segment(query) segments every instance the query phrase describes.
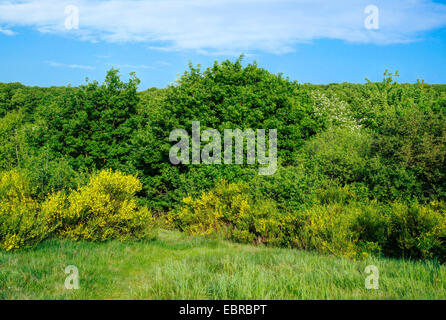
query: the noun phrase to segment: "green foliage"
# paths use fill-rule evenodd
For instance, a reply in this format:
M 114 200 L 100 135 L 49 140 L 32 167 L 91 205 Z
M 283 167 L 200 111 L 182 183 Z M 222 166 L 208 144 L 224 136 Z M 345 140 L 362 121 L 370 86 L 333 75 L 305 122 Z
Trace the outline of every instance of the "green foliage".
M 302 85 L 259 68 L 256 63 L 243 66 L 242 57 L 234 62 L 224 61 L 204 70 L 193 66 L 179 78 L 176 84 L 163 89 L 151 89 L 137 93 L 139 81 L 133 73 L 127 83 L 121 80 L 118 70 L 109 70 L 103 84 L 94 81 L 78 87 L 45 88 L 27 87 L 16 83 L 0 85 L 0 170 L 11 176 L 0 185 L 2 218 L 1 242 L 4 249 L 35 243 L 57 231 L 58 235 L 75 239 L 104 240 L 111 238 L 139 237 L 151 219 L 150 211 L 159 216 L 167 215 L 177 228 L 196 234 L 215 235 L 238 241 L 301 248 L 354 258 L 374 254 L 407 258 L 444 260 L 444 218 L 446 195 L 446 92 L 443 85 L 429 85 L 420 80 L 415 84 L 399 84 L 395 80 L 399 73 L 385 72 L 383 81 L 358 84 Z M 173 129 L 182 128 L 190 132 L 192 121 L 200 121 L 202 129 L 278 129 L 278 170 L 273 176 L 259 176 L 255 165 L 172 165 L 169 160 L 169 134 Z M 133 189 L 114 184 L 113 179 L 132 185 Z M 114 173 L 95 173 L 104 169 L 120 170 Z M 129 175 L 138 176 L 142 184 L 138 183 Z
M 49 146 L 52 155 L 57 157 L 64 156 L 69 160 L 71 165 L 76 169 L 82 168 L 97 169 L 109 168 L 122 169 L 129 158 L 130 142 L 136 123 L 134 117 L 139 99 L 136 92 L 139 81 L 133 74 L 127 84 L 120 80 L 118 70 L 112 68 L 107 74 L 104 82 L 101 86 L 95 81 L 75 89 L 70 88 L 60 96 L 55 97 L 51 103 L 40 108 L 35 118 L 41 124 L 32 141 L 40 147 Z
M 327 148 L 337 149 L 347 155 L 341 160 L 337 156 L 324 164 L 330 167 L 336 166 L 338 162 L 348 162 L 360 159 L 366 170 L 356 173 L 350 171 L 330 173 L 331 178 L 348 182 L 355 181 L 367 186 L 373 196 L 381 201 L 390 201 L 397 200 L 410 201 L 415 198 L 422 202 L 433 200 L 445 200 L 446 144 L 446 96 L 444 92 L 422 82 L 413 85 L 407 84 L 398 84 L 394 79 L 399 73 L 392 74 L 386 71 L 383 81 L 379 83 L 369 82 L 365 85 L 345 84 L 337 84 L 311 88 L 323 93 L 314 94 L 316 106 L 327 114 L 329 119 L 338 120 L 329 122 L 329 126 L 359 128 L 358 135 L 364 136 L 363 144 L 368 149 L 366 153 L 353 152 L 345 143 L 347 139 L 336 137 L 336 141 L 328 134 L 320 134 L 314 147 L 318 150 L 317 142 Z M 336 110 L 334 118 L 329 110 Z M 358 139 L 352 139 L 353 147 Z
M 388 194 L 404 198 L 416 197 L 422 200 L 444 199 L 446 188 L 446 116 L 429 111 L 413 108 L 382 121 L 382 125 L 376 133 L 372 143 L 372 152 L 374 156 L 374 161 L 370 167 L 371 171 L 368 175 L 370 180 L 371 189 L 375 190 L 384 186 Z M 387 181 L 387 186 L 383 184 Z
M 406 257 L 426 259 L 438 258 L 442 263 L 446 262 L 446 215 L 445 204 L 435 203 L 430 206 L 422 206 L 416 203 L 407 205 L 398 203 L 394 203 L 390 207 L 388 215 L 388 238 L 382 249 L 390 255 L 396 255 Z
M 267 201 L 256 204 L 247 192 L 247 185 L 243 183 L 234 184 L 221 181 L 210 191 L 195 199 L 190 196 L 182 200 L 184 205 L 181 209 L 171 212 L 169 219 L 177 228 L 195 235 L 207 235 L 220 236 L 240 242 L 250 242 L 267 243 L 270 241 L 276 241 L 272 235 L 280 230 L 278 224 L 279 219 L 276 217 L 279 213 L 273 201 Z
M 304 143 L 305 139 L 315 134 L 323 125 L 322 121 L 315 115 L 308 91 L 303 86 L 284 78 L 280 75 L 274 75 L 254 64 L 250 64 L 243 68 L 241 58 L 234 62 L 226 61 L 218 63 L 203 71 L 190 65 L 190 70 L 180 77 L 176 85 L 168 88 L 162 98 L 157 98 L 160 105 L 147 111 L 148 124 L 135 135 L 134 140 L 136 153 L 132 164 L 142 177 L 151 177 L 143 181 L 149 197 L 156 198 L 164 209 L 170 209 L 165 207 L 165 198 L 181 174 L 189 171 L 194 165 L 182 165 L 177 168 L 172 167 L 169 160 L 169 152 L 171 144 L 168 140 L 169 134 L 173 129 L 182 128 L 190 132 L 192 121 L 200 121 L 201 129 L 213 128 L 220 131 L 238 128 L 242 130 L 247 128 L 278 129 L 278 154 L 283 164 L 290 164 L 293 160 L 293 155 Z M 156 192 L 151 191 L 155 186 Z
M 2 142 L 0 145 L 0 169 L 7 170 L 20 165 L 22 160 L 23 151 L 25 144 L 25 138 L 22 130 L 20 130 L 24 117 L 22 112 L 18 111 L 13 111 L 0 118 L 0 141 Z
M 363 181 L 365 176 L 370 154 L 370 145 L 372 140 L 369 134 L 361 130 L 356 129 L 335 127 L 321 133 L 312 139 L 307 143 L 302 151 L 303 156 L 316 164 L 317 170 L 321 172 L 330 179 L 338 181 L 343 184 Z
M 326 184 L 326 177 L 314 167 L 314 163 L 301 161 L 294 166 L 288 166 L 286 167 L 280 166 L 275 174 L 270 176 L 260 176 L 256 174 L 249 182 L 249 191 L 253 199 L 270 199 L 276 202 L 280 210 L 300 210 L 311 206 L 316 203 L 317 199 L 314 191 Z
M 437 259 L 445 263 L 446 255 L 444 248 L 446 237 L 446 217 L 443 203 L 423 206 L 418 204 L 405 204 L 396 202 L 386 205 L 373 201 L 366 201 L 356 188 L 334 186 L 324 189 L 317 189 L 314 196 L 315 204 L 306 209 L 295 211 L 280 210 L 276 202 L 270 198 L 251 198 L 246 183 L 230 184 L 224 181 L 217 184 L 214 189 L 195 198 L 189 197 L 183 199 L 183 207 L 169 214 L 169 222 L 179 229 L 195 235 L 217 236 L 241 242 L 262 243 L 316 251 L 326 254 L 342 256 L 352 259 L 363 259 L 371 254 L 418 259 Z

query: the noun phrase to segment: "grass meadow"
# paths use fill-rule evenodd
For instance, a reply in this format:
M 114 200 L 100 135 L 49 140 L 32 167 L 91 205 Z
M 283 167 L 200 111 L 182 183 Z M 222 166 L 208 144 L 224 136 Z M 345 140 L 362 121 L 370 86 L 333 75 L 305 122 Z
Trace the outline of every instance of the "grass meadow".
M 355 261 L 298 250 L 241 245 L 229 242 L 188 236 L 184 233 L 161 230 L 155 240 L 129 243 L 114 241 L 99 243 L 47 240 L 34 248 L 13 252 L 0 252 L 0 299 L 7 299 L 294 299 L 446 299 L 446 267 L 426 262 L 415 262 L 392 259 L 370 258 L 364 261 Z M 67 276 L 64 271 L 67 265 L 75 265 L 79 271 L 79 290 L 66 290 L 64 283 Z M 365 267 L 373 264 L 379 268 L 379 289 L 365 289 Z

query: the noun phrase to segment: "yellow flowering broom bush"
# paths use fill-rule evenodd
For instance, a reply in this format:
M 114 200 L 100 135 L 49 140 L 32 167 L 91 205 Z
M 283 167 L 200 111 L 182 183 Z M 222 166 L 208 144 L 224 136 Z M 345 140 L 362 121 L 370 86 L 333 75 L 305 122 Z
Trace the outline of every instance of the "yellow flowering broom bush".
M 391 204 L 386 214 L 388 221 L 388 234 L 387 241 L 383 245 L 384 249 L 391 255 L 397 255 L 420 259 L 427 259 L 438 258 L 441 262 L 446 263 L 446 212 L 444 203 L 434 202 L 427 205 L 422 205 L 415 203 L 407 205 L 399 203 L 395 203 Z
M 151 225 L 153 218 L 147 207 L 141 207 L 137 204 L 135 194 L 141 190 L 142 184 L 136 177 L 124 174 L 118 171 L 105 170 L 92 177 L 87 185 L 74 190 L 65 200 L 63 195 L 59 193 L 53 194 L 47 201 L 47 208 L 56 223 L 60 222 L 58 229 L 58 235 L 62 237 L 77 240 L 102 241 L 113 239 L 125 240 L 145 238 L 151 235 L 152 230 Z M 62 209 L 65 202 L 66 210 Z
M 281 231 L 281 221 L 279 217 L 283 215 L 276 207 L 274 201 L 264 201 L 257 203 L 251 198 L 247 190 L 248 186 L 243 183 L 228 183 L 224 180 L 216 184 L 215 188 L 208 192 L 202 193 L 201 197 L 194 199 L 190 196 L 183 199 L 184 206 L 180 210 L 176 211 L 170 212 L 169 217 L 170 221 L 179 229 L 195 235 L 218 235 L 238 242 L 279 243 L 278 235 Z
M 299 213 L 299 220 L 304 222 L 299 230 L 296 245 L 299 248 L 310 250 L 315 250 L 322 253 L 351 258 L 355 258 L 358 254 L 359 248 L 357 245 L 358 239 L 356 233 L 352 232 L 351 227 L 354 221 L 360 214 L 359 208 L 349 207 L 339 204 L 333 204 L 331 205 L 318 205 Z
M 248 185 L 241 183 L 233 184 L 222 181 L 213 189 L 196 198 L 188 197 L 184 199 L 182 208 L 169 213 L 169 220 L 176 227 L 193 235 L 221 236 L 227 239 L 242 242 L 258 243 L 316 251 L 326 254 L 355 259 L 366 258 L 369 254 L 422 259 L 436 258 L 442 262 L 446 262 L 446 212 L 444 203 L 434 203 L 427 205 L 398 203 L 384 204 L 371 200 L 360 202 L 353 195 L 349 201 L 345 196 L 340 197 L 336 194 L 333 201 L 327 201 L 333 197 L 324 193 L 325 200 L 309 208 L 298 211 L 286 211 L 279 209 L 276 203 L 270 199 L 258 198 L 254 199 L 249 192 Z M 345 187 L 342 192 L 348 192 Z
M 72 191 L 68 196 L 62 192 L 53 193 L 44 201 L 40 203 L 32 197 L 31 185 L 25 174 L 18 171 L 9 171 L 0 174 L 0 249 L 7 251 L 33 245 L 48 237 L 53 236 L 75 240 L 104 241 L 110 239 L 128 240 L 153 237 L 153 217 L 147 208 L 139 206 L 136 201 L 136 194 L 143 187 L 136 177 L 118 172 L 107 170 L 92 176 L 88 184 Z
M 250 208 L 247 195 L 243 193 L 243 184 L 229 184 L 225 181 L 221 181 L 212 191 L 206 193 L 202 193 L 201 197 L 194 199 L 190 196 L 183 199 L 184 206 L 181 211 L 171 213 L 171 218 L 179 229 L 195 235 L 208 235 L 222 233 L 229 237 L 230 228 L 238 222 L 242 222 Z M 240 236 L 250 238 L 249 234 L 244 234 Z
M 247 185 L 242 183 L 234 184 L 223 181 L 217 184 L 215 188 L 195 199 L 188 197 L 183 200 L 184 205 L 180 210 L 170 213 L 170 218 L 176 227 L 193 235 L 218 236 L 239 242 L 260 243 L 276 246 L 292 247 L 301 249 L 316 250 L 323 253 L 354 258 L 359 255 L 361 248 L 357 245 L 358 239 L 352 228 L 355 220 L 360 213 L 360 209 L 350 208 L 347 212 L 341 203 L 329 206 L 321 205 L 299 212 L 287 212 L 278 209 L 274 201 L 267 199 L 254 199 L 248 194 Z
M 39 202 L 33 199 L 31 192 L 31 184 L 24 174 L 16 170 L 7 171 L 0 174 L 0 249 L 8 251 L 37 243 L 51 234 L 54 230 L 45 213 L 41 211 Z

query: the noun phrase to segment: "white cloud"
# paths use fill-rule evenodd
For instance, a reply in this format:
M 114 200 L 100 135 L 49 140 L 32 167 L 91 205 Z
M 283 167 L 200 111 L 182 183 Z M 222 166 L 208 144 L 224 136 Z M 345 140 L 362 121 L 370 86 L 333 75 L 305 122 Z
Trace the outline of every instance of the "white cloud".
M 248 52 L 257 50 L 278 53 L 292 51 L 297 43 L 307 43 L 317 39 L 336 39 L 357 43 L 373 43 L 378 44 L 401 43 L 419 40 L 423 32 L 446 26 L 446 5 L 435 3 L 429 0 L 297 0 L 130 0 L 20 0 L 0 3 L 0 26 L 17 27 L 30 27 L 46 33 L 71 34 L 83 40 L 115 42 L 138 42 L 147 43 L 149 48 L 166 51 L 177 51 L 192 50 L 203 53 L 228 52 Z M 364 10 L 370 4 L 376 5 L 380 11 L 380 30 L 367 30 L 364 26 L 365 15 Z M 79 6 L 79 29 L 65 29 L 65 8 L 68 4 Z
M 154 67 L 149 65 L 139 65 L 121 64 L 111 64 L 111 65 L 121 69 L 154 69 Z
M 122 69 L 130 69 L 134 70 L 143 69 L 159 69 L 163 67 L 170 66 L 172 65 L 168 62 L 164 61 L 155 61 L 152 65 L 140 64 L 126 64 L 112 63 L 108 63 L 108 65 Z
M 92 70 L 95 68 L 91 66 L 90 66 L 74 64 L 67 64 L 51 61 L 46 61 L 47 64 L 53 67 L 58 67 L 76 69 L 81 69 Z
M 157 61 L 153 64 L 156 66 L 161 67 L 171 66 L 172 64 L 170 62 L 164 61 Z
M 8 36 L 12 36 L 16 34 L 16 33 L 11 30 L 7 29 L 0 28 L 0 33 Z

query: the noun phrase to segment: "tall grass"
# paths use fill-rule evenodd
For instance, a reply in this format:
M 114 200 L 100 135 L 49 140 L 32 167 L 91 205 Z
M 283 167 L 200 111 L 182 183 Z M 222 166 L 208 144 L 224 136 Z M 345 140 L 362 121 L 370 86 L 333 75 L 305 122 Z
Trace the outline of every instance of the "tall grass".
M 220 241 L 189 237 L 182 233 L 161 231 L 159 237 L 154 241 L 127 243 L 112 241 L 101 243 L 74 242 L 50 240 L 33 249 L 6 253 L 0 252 L 0 299 L 6 299 L 446 299 L 446 267 L 429 263 L 373 258 L 359 262 L 302 251 L 286 249 L 246 246 Z M 366 290 L 364 283 L 367 274 L 363 272 L 367 265 L 376 265 L 380 271 L 379 290 Z M 80 290 L 67 290 L 64 285 L 66 275 L 64 271 L 67 265 L 75 265 L 79 270 Z

